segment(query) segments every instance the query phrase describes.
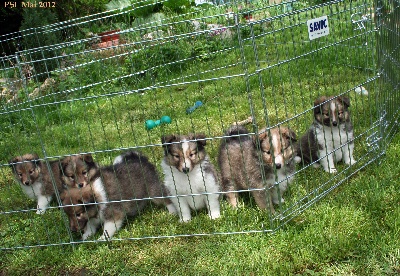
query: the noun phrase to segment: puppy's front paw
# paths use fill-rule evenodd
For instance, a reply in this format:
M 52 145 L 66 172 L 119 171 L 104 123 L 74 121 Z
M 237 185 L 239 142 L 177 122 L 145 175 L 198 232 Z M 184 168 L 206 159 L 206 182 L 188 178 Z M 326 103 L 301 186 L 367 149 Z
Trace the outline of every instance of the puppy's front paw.
M 37 209 L 36 214 L 40 214 L 41 215 L 45 213 L 46 211 L 46 209 L 44 209 L 37 207 Z
M 312 166 L 315 168 L 319 168 L 320 167 L 320 163 L 314 163 Z
M 216 219 L 220 217 L 220 212 L 214 212 L 210 214 L 209 215 L 210 219 Z
M 346 161 L 345 164 L 350 165 L 354 165 L 357 161 L 355 159 L 351 159 L 351 160 Z
M 110 237 L 107 236 L 106 238 L 106 234 L 105 236 L 104 234 L 100 236 L 98 240 L 99 241 L 106 241 L 110 240 Z
M 283 204 L 285 201 L 283 197 L 282 196 L 280 201 L 279 203 L 279 199 L 273 199 L 273 203 L 276 205 Z
M 335 168 L 330 168 L 329 170 L 325 170 L 328 172 L 332 174 L 337 173 L 337 169 Z
M 186 223 L 190 221 L 191 219 L 191 217 L 184 217 L 186 218 L 181 218 L 180 221 L 182 223 Z
M 173 204 L 169 204 L 166 206 L 170 214 L 178 214 L 178 212 Z

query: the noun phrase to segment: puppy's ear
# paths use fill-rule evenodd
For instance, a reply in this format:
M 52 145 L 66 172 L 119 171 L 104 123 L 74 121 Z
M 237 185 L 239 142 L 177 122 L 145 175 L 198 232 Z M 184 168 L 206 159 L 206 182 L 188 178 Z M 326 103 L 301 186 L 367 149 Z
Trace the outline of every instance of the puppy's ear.
M 167 136 L 162 136 L 161 139 L 162 144 L 169 143 L 170 143 L 176 140 L 176 136 L 174 135 L 165 135 Z M 169 145 L 163 145 L 165 147 Z
M 344 96 L 339 96 L 337 99 L 341 102 L 342 102 L 343 105 L 345 105 L 345 107 L 350 107 L 350 99 L 348 97 Z
M 62 158 L 59 163 L 60 164 L 60 168 L 63 175 L 65 173 L 65 169 L 71 161 L 71 157 L 69 156 Z
M 9 160 L 9 167 L 12 169 L 14 169 L 14 163 L 21 162 L 21 157 L 17 156 L 18 157 L 14 157 L 14 158 Z
M 324 96 L 322 96 L 318 98 L 314 101 L 314 115 L 321 114 L 322 112 L 322 108 L 321 103 L 325 102 L 328 99 Z
M 40 162 L 39 157 L 35 152 L 33 155 L 35 165 L 38 166 L 40 165 Z
M 282 137 L 283 137 L 292 141 L 292 142 L 296 142 L 297 140 L 297 139 L 296 135 L 294 131 L 288 128 L 287 128 L 282 131 Z
M 264 130 L 263 132 L 258 135 L 259 140 L 261 141 L 267 138 L 268 136 L 267 130 Z
M 38 160 L 39 158 L 38 154 L 37 153 L 33 153 L 32 155 L 31 153 L 32 159 L 33 160 Z
M 261 145 L 263 140 L 268 139 L 268 130 L 264 129 L 260 131 L 262 132 L 257 135 L 259 136 L 255 135 L 253 137 L 253 144 L 256 149 L 257 147 L 257 140 L 259 140 Z
M 176 141 L 176 136 L 174 135 L 166 135 L 161 137 L 161 141 L 163 145 L 161 146 L 164 148 L 164 152 L 165 156 L 167 156 L 169 151 L 169 149 L 168 151 L 170 145 L 169 145 L 165 143 L 170 143 L 174 141 Z
M 82 157 L 84 162 L 88 164 L 90 164 L 94 163 L 92 156 L 89 152 L 88 154 L 84 154 Z
M 202 140 L 206 138 L 206 135 L 202 133 L 199 133 L 197 134 L 192 137 L 190 137 L 191 141 L 192 139 L 194 140 L 198 140 L 197 142 L 197 145 L 201 147 L 204 147 L 206 144 L 206 140 Z M 201 139 L 199 140 L 197 139 Z

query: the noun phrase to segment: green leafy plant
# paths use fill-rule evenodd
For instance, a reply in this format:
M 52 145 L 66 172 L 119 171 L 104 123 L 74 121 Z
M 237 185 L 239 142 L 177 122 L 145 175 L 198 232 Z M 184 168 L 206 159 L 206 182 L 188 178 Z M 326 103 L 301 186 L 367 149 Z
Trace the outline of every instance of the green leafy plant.
M 164 8 L 166 8 L 176 13 L 183 13 L 187 11 L 191 6 L 191 1 L 189 0 L 169 0 L 163 3 Z
M 106 6 L 108 11 L 109 10 L 116 10 L 116 12 L 118 12 L 129 9 L 134 9 L 130 12 L 130 16 L 137 17 L 146 17 L 156 11 L 158 6 L 156 1 L 154 0 L 137 1 L 129 0 L 114 0 L 109 2 Z
M 24 9 L 23 16 L 23 20 L 20 29 L 23 35 L 22 45 L 23 49 L 33 49 L 56 44 L 61 43 L 61 34 L 58 32 L 47 32 L 42 29 L 39 31 L 33 33 L 28 30 L 29 28 L 38 27 L 54 23 L 58 21 L 56 14 L 51 11 L 51 9 L 41 8 L 30 8 Z M 57 54 L 56 51 L 47 48 L 41 51 L 35 51 L 21 57 L 22 58 L 33 60 L 40 60 L 37 62 L 33 63 L 33 68 L 34 72 L 38 77 L 40 82 L 48 77 L 50 71 L 51 71 L 58 66 L 55 61 L 50 58 Z

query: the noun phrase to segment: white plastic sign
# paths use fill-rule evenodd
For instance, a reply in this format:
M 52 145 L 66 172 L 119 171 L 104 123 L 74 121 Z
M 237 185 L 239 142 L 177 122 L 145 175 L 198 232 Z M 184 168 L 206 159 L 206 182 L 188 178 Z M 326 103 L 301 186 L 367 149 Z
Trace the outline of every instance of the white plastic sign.
M 323 16 L 321 17 L 309 20 L 307 22 L 308 31 L 309 35 L 309 39 L 312 40 L 329 34 L 329 29 L 328 18 L 327 16 Z
M 211 1 L 207 0 L 195 0 L 195 4 L 196 6 L 202 4 L 206 3 L 213 4 L 209 2 Z

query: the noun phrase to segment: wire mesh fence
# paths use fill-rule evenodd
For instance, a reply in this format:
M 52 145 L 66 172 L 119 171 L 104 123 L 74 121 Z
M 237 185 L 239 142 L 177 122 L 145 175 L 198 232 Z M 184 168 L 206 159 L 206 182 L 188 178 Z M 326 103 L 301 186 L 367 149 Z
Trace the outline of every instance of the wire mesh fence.
M 365 1 L 328 1 L 312 5 L 307 1 L 231 3 L 195 8 L 193 12 L 179 15 L 154 14 L 144 19 L 134 16 L 141 6 L 107 12 L 0 37 L 3 54 L 0 67 L 2 86 L 1 103 L 0 232 L 2 249 L 11 249 L 106 241 L 261 232 L 274 232 L 368 165 L 381 157 L 398 127 L 399 42 L 400 6 L 398 1 Z M 317 150 L 318 159 L 306 165 L 298 144 L 308 130 L 324 141 L 324 148 Z M 332 125 L 324 126 L 323 116 L 338 118 L 339 127 L 343 124 L 343 133 Z M 331 163 L 331 157 L 345 162 Z

